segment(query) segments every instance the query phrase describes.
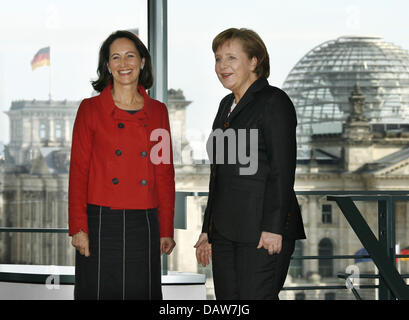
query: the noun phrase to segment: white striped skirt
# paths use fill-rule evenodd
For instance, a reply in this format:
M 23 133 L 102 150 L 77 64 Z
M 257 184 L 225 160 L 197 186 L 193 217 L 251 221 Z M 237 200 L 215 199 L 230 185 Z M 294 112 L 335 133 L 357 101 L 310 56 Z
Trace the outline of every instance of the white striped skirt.
M 79 300 L 90 299 L 95 300 L 106 299 L 111 300 L 124 299 L 145 300 L 162 300 L 161 281 L 160 239 L 157 209 L 135 210 L 111 210 L 110 208 L 89 204 L 87 208 L 88 220 L 90 253 L 89 257 L 82 256 L 77 250 L 76 254 L 74 299 Z

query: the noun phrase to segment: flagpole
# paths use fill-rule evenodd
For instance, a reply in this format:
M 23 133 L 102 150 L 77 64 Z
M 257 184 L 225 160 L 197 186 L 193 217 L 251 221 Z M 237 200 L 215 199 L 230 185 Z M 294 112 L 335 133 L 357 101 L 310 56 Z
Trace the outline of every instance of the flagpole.
M 51 95 L 51 81 L 52 77 L 51 68 L 51 62 L 49 65 L 49 98 L 50 102 L 52 98 Z

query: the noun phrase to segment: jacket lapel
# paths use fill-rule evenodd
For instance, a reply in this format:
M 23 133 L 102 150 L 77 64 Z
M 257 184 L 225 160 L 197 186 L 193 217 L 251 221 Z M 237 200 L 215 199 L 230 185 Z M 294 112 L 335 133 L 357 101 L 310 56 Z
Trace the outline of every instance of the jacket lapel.
M 228 117 L 228 121 L 230 122 L 234 121 L 233 120 L 240 112 L 242 110 L 254 99 L 254 96 L 252 92 L 246 91 L 245 95 L 241 98 L 239 102 L 231 113 Z
M 255 81 L 248 89 L 237 105 L 227 119 L 231 123 L 237 115 L 254 99 L 254 93 L 262 89 L 267 86 L 268 86 L 268 82 L 266 78 L 262 77 L 261 77 Z M 231 106 L 232 100 L 229 107 Z
M 227 116 L 231 106 L 234 99 L 234 95 L 233 94 L 229 94 L 224 100 L 225 100 L 221 106 L 220 107 L 218 113 L 215 118 L 213 126 L 213 130 L 219 128 L 224 128 L 224 124 L 227 118 Z

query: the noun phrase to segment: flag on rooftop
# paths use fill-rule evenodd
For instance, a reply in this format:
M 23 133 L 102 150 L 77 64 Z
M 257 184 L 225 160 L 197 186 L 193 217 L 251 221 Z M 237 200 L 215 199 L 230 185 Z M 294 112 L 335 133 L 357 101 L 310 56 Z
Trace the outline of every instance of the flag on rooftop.
M 35 55 L 32 60 L 31 63 L 32 70 L 34 70 L 38 67 L 45 66 L 50 66 L 50 47 L 45 47 L 41 49 L 35 54 Z

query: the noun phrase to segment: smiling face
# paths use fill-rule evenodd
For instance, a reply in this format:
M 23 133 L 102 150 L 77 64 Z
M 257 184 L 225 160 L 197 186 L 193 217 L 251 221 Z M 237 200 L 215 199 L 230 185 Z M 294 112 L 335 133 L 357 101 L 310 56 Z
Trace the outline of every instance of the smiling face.
M 108 68 L 112 73 L 114 85 L 137 85 L 141 68 L 145 64 L 145 59 L 140 57 L 140 55 L 136 48 L 134 43 L 130 40 L 126 38 L 118 38 L 111 44 L 110 48 L 110 52 L 108 64 Z
M 223 86 L 231 91 L 235 94 L 237 103 L 237 98 L 241 98 L 252 83 L 257 80 L 257 76 L 254 71 L 257 65 L 257 58 L 255 57 L 249 59 L 248 55 L 244 51 L 241 42 L 237 38 L 232 40 L 228 41 L 221 45 L 217 49 L 215 53 L 215 70 L 218 77 Z

